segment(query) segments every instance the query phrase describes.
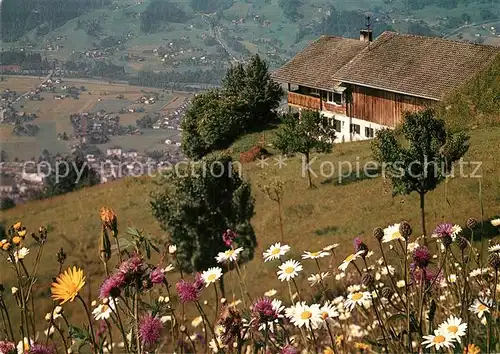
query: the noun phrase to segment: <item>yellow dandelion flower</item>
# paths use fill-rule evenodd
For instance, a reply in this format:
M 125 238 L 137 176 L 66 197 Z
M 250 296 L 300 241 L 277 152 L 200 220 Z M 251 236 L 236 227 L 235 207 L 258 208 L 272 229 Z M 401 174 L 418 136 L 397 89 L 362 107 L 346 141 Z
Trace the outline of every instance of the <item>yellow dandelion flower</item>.
M 365 351 L 370 349 L 370 345 L 360 342 L 356 342 L 354 346 L 355 346 L 356 349 L 360 349 L 361 351 Z
M 13 227 L 16 231 L 20 229 L 22 224 L 20 223 L 22 222 L 18 222 L 14 224 Z
M 480 354 L 481 352 L 480 348 L 474 344 L 470 344 L 466 347 L 464 347 L 463 353 L 466 354 Z
M 342 335 L 337 335 L 336 338 L 336 346 L 338 346 L 342 345 L 342 344 L 344 340 L 344 336 Z
M 6 242 L 2 242 L 2 246 L 1 246 L 4 251 L 8 251 L 9 250 L 11 245 L 10 244 L 9 242 L 5 241 Z
M 15 236 L 12 238 L 12 242 L 16 245 L 20 245 L 22 243 L 23 239 L 23 238 L 19 236 Z
M 25 229 L 18 231 L 18 234 L 19 236 L 24 238 L 27 232 L 27 230 Z
M 326 347 L 323 351 L 323 354 L 335 354 L 334 350 L 330 347 Z
M 73 267 L 73 269 L 69 268 L 63 273 L 58 276 L 56 280 L 51 287 L 52 297 L 54 301 L 61 301 L 60 305 L 66 302 L 72 302 L 78 294 L 85 284 L 85 277 L 83 272 L 80 268 Z

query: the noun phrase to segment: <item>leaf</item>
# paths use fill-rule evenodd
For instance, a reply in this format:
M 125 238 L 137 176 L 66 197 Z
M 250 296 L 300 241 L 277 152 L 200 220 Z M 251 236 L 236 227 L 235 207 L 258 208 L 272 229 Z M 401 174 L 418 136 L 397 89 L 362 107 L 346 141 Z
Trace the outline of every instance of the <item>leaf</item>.
M 130 227 L 128 227 L 126 232 L 128 233 L 126 234 L 134 235 L 132 236 L 140 237 L 139 231 L 137 229 Z
M 76 327 L 72 325 L 70 325 L 68 330 L 69 332 L 69 336 L 73 339 L 80 341 L 87 342 L 90 337 L 89 333 L 87 330 Z
M 124 238 L 120 238 L 118 239 L 118 243 L 120 250 L 124 251 L 123 250 L 128 248 L 132 246 L 133 244 L 128 240 Z M 112 251 L 117 249 L 117 245 L 115 244 L 111 246 Z
M 402 313 L 398 313 L 389 317 L 386 321 L 386 323 L 388 323 L 399 320 L 406 320 L 406 314 Z

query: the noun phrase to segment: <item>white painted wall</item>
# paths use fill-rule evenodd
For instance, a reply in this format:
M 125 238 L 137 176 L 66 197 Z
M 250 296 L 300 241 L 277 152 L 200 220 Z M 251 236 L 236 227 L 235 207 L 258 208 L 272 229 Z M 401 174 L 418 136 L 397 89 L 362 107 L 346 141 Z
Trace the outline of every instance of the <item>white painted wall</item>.
M 336 136 L 335 143 L 340 143 L 342 142 L 366 140 L 371 139 L 371 138 L 365 136 L 365 129 L 366 127 L 374 129 L 374 136 L 376 135 L 377 131 L 388 127 L 371 122 L 363 120 L 356 118 L 350 118 L 344 115 L 337 114 L 327 111 L 320 112 L 326 117 L 336 119 L 342 122 L 341 125 L 341 131 L 337 132 Z M 360 126 L 360 134 L 352 134 L 352 138 L 350 132 L 350 124 L 356 124 Z

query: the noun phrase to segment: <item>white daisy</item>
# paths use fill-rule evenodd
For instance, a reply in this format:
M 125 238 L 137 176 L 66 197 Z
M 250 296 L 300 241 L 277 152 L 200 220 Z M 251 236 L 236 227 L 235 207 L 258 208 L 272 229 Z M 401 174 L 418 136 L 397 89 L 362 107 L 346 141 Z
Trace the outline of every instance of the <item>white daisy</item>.
M 169 254 L 173 254 L 176 253 L 177 249 L 177 246 L 173 244 L 168 246 L 168 250 Z
M 498 219 L 494 219 L 490 221 L 493 226 L 498 227 L 500 226 L 500 218 L 496 218 Z
M 298 262 L 294 260 L 287 260 L 278 267 L 280 269 L 277 273 L 278 277 L 279 280 L 284 281 L 289 281 L 297 276 L 299 271 L 300 272 L 303 268 L 303 266 Z
M 488 250 L 490 252 L 500 252 L 500 243 L 489 247 Z
M 405 287 L 405 280 L 399 280 L 396 284 L 397 287 L 400 288 Z
M 320 314 L 323 320 L 326 321 L 333 321 L 333 319 L 338 317 L 340 313 L 336 310 L 336 306 L 332 303 L 326 302 L 320 309 Z
M 454 338 L 453 336 L 447 333 L 442 333 L 438 330 L 434 330 L 434 335 L 430 335 L 424 336 L 422 337 L 425 339 L 422 343 L 422 346 L 426 344 L 426 348 L 435 347 L 436 350 L 439 350 L 441 348 L 454 348 L 454 343 L 453 345 Z
M 475 277 L 488 272 L 488 269 L 486 268 L 477 268 L 473 270 L 469 273 L 470 277 Z
M 451 232 L 451 236 L 453 241 L 455 240 L 457 235 L 461 232 L 462 232 L 462 228 L 458 225 L 456 224 L 452 226 Z
M 17 347 L 16 346 L 18 354 L 28 353 L 30 348 L 30 346 L 34 344 L 34 342 L 31 338 L 29 341 L 27 337 L 23 337 L 25 338 L 23 340 L 18 342 Z
M 341 265 L 337 268 L 340 270 L 344 272 L 352 261 L 356 260 L 358 257 L 366 251 L 359 251 L 358 253 L 352 254 L 345 258 Z
M 168 266 L 163 269 L 162 270 L 163 273 L 167 273 L 170 272 L 175 269 L 173 265 L 171 264 L 168 265 Z
M 322 272 L 319 274 L 312 274 L 312 275 L 308 277 L 308 281 L 309 281 L 311 286 L 314 286 L 321 283 L 330 275 L 329 272 Z
M 210 286 L 210 284 L 215 283 L 222 275 L 222 269 L 219 267 L 212 267 L 202 273 L 201 276 L 204 281 L 206 285 L 206 287 Z
M 305 251 L 303 255 L 302 254 L 302 259 L 317 259 L 325 257 L 330 255 L 330 253 L 325 251 L 319 251 L 313 252 Z
M 55 331 L 55 327 L 51 325 L 47 330 L 44 330 L 44 332 L 45 336 L 49 337 L 53 336 L 52 335 Z
M 340 273 L 335 275 L 335 279 L 338 281 L 345 277 L 345 273 L 343 272 Z
M 467 323 L 462 322 L 461 318 L 456 317 L 452 315 L 448 318 L 448 319 L 439 326 L 438 329 L 441 333 L 446 333 L 451 335 L 455 340 L 460 341 L 460 337 L 464 336 L 466 334 L 467 324 Z
M 469 308 L 469 310 L 475 314 L 477 314 L 478 318 L 482 318 L 485 312 L 490 312 L 490 309 L 493 303 L 491 299 L 485 298 L 483 299 L 475 299 L 473 303 Z
M 203 318 L 200 316 L 195 317 L 191 322 L 191 325 L 196 328 L 197 327 L 203 322 Z
M 404 240 L 404 238 L 401 234 L 399 230 L 400 225 L 399 223 L 392 225 L 391 225 L 383 230 L 384 231 L 384 235 L 381 242 L 385 243 L 390 242 L 397 239 Z
M 324 251 L 328 251 L 326 252 L 333 250 L 333 249 L 338 247 L 339 245 L 337 242 L 336 244 L 332 244 L 324 247 L 323 250 Z
M 457 279 L 457 276 L 454 274 L 450 274 L 448 277 L 448 281 L 451 283 L 455 283 Z
M 317 329 L 323 321 L 321 314 L 320 308 L 318 304 L 309 305 L 308 306 L 305 301 L 302 302 L 297 302 L 295 305 L 290 307 L 285 310 L 285 314 L 296 327 L 300 327 L 305 326 L 306 328 L 310 327 L 313 329 Z
M 22 248 L 15 251 L 14 254 L 15 261 L 16 263 L 20 260 L 25 258 L 29 253 L 29 249 L 25 247 L 22 247 Z M 11 260 L 12 259 L 8 258 L 8 261 L 11 262 Z
M 352 311 L 356 305 L 360 305 L 366 307 L 370 307 L 371 303 L 371 296 L 370 292 L 366 291 L 356 291 L 358 292 L 349 293 L 347 299 L 344 304 L 344 307 Z
M 278 259 L 282 256 L 286 254 L 290 249 L 290 246 L 286 245 L 282 245 L 279 242 L 272 245 L 263 253 L 263 257 L 265 258 L 265 262 Z
M 271 289 L 263 294 L 265 295 L 263 296 L 270 297 L 274 297 L 272 296 L 276 295 L 277 291 L 275 289 Z
M 116 307 L 116 303 L 118 302 L 118 299 L 113 299 L 111 296 L 106 303 L 102 303 L 97 306 L 92 312 L 94 319 L 98 321 L 103 320 L 109 319 Z
M 238 257 L 238 254 L 244 249 L 240 247 L 239 248 L 226 250 L 225 252 L 219 252 L 217 257 L 216 255 L 215 259 L 216 259 L 218 263 L 222 263 L 236 261 Z

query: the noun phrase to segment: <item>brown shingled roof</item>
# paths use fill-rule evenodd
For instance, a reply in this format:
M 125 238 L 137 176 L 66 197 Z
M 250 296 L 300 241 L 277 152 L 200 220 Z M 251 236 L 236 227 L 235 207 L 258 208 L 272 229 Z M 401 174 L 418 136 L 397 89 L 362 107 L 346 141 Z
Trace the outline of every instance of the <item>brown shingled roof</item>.
M 282 67 L 275 71 L 272 75 L 275 80 L 299 85 L 298 84 L 314 88 L 327 90 L 332 88 L 335 84 L 332 77 L 338 70 L 352 59 L 367 46 L 367 42 L 363 42 L 359 40 L 330 36 L 322 36 L 310 44 L 289 61 Z
M 339 81 L 431 99 L 440 100 L 447 94 L 461 86 L 475 76 L 491 62 L 500 52 L 500 47 L 472 44 L 437 38 L 397 34 L 392 32 L 383 32 L 372 44 L 357 55 L 348 63 L 331 76 L 331 82 Z M 313 60 L 308 65 L 314 65 Z

